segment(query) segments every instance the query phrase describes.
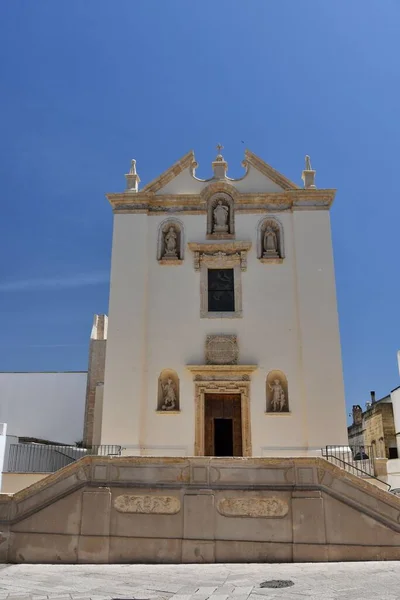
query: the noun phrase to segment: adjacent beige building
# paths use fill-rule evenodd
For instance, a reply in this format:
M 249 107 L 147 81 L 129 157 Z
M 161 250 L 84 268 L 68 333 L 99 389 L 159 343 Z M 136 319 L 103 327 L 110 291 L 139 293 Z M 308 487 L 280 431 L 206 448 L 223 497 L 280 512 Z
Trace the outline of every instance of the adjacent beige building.
M 344 396 L 329 212 L 336 190 L 317 188 L 309 157 L 302 175 L 304 187 L 298 186 L 250 151 L 245 152 L 243 177 L 234 180 L 227 176 L 228 166 L 219 149 L 209 180 L 198 179 L 193 151 L 140 190 L 135 160 L 127 177 L 126 191 L 107 195 L 114 213 L 109 319 L 102 411 L 97 411 L 101 424 L 100 444 L 120 444 L 128 455 L 185 456 L 297 456 L 318 454 L 325 444 L 347 444 Z M 86 411 L 96 412 L 90 400 Z

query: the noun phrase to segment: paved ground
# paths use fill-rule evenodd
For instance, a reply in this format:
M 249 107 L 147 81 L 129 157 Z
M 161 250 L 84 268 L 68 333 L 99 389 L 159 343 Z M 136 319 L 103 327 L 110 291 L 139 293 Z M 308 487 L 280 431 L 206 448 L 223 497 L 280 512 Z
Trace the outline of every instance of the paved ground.
M 295 600 L 313 599 L 318 600 L 400 600 L 400 562 L 370 562 L 366 563 L 293 564 L 183 565 L 109 565 L 103 566 L 73 565 L 0 565 L 0 599 L 24 600 L 30 598 L 37 600 L 76 600 L 108 600 L 112 598 L 127 599 L 131 598 L 162 600 L 264 600 L 272 599 Z M 294 586 L 284 589 L 264 589 L 259 587 L 261 582 L 272 579 L 289 579 L 294 582 Z

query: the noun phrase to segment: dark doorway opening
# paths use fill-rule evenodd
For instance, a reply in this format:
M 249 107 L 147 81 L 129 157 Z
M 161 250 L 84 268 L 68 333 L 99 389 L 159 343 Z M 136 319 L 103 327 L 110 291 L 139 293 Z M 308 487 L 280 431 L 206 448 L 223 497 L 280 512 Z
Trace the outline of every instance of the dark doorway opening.
M 233 456 L 233 423 L 232 419 L 220 418 L 214 418 L 214 449 L 216 456 Z
M 205 401 L 204 426 L 204 452 L 206 456 L 243 456 L 242 441 L 241 394 L 221 394 L 205 394 Z

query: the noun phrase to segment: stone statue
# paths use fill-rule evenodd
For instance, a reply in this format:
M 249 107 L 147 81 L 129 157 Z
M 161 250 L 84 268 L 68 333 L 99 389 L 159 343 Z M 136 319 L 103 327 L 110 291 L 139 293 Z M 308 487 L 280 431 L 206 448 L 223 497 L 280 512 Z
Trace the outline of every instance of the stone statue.
M 312 170 L 310 156 L 306 155 L 305 160 L 305 170 L 311 171 Z
M 272 257 L 278 257 L 278 241 L 277 236 L 272 227 L 268 225 L 265 231 L 263 241 L 264 251 L 263 255 L 265 258 Z
M 219 200 L 216 207 L 213 211 L 214 221 L 213 232 L 217 233 L 220 232 L 228 232 L 229 230 L 228 220 L 229 214 L 229 208 L 222 203 L 222 200 Z
M 269 388 L 272 392 L 271 407 L 273 412 L 282 412 L 285 408 L 286 403 L 285 394 L 282 386 L 279 379 L 275 379 L 272 385 L 269 383 Z
M 164 248 L 165 246 L 164 254 L 164 258 L 177 258 L 177 235 L 173 227 L 171 225 L 168 230 L 165 234 L 164 241 Z
M 176 395 L 174 385 L 172 379 L 168 377 L 167 384 L 162 384 L 163 396 L 163 403 L 161 409 L 165 411 L 174 410 L 176 407 Z

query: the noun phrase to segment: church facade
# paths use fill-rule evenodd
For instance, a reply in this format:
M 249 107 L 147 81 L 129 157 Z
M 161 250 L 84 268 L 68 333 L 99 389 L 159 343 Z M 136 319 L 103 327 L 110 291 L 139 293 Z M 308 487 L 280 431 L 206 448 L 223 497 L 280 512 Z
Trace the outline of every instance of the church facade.
M 245 152 L 243 177 L 234 180 L 227 176 L 228 165 L 220 152 L 212 164 L 212 178 L 204 180 L 197 178 L 195 157 L 191 151 L 160 176 L 140 189 L 135 160 L 127 177 L 127 190 L 107 195 L 114 214 L 109 316 L 104 385 L 99 425 L 100 443 L 122 445 L 124 454 L 166 456 L 302 456 L 319 454 L 322 446 L 348 444 L 329 212 L 336 190 L 315 188 L 315 173 L 307 156 L 302 188 L 297 186 L 250 151 Z

